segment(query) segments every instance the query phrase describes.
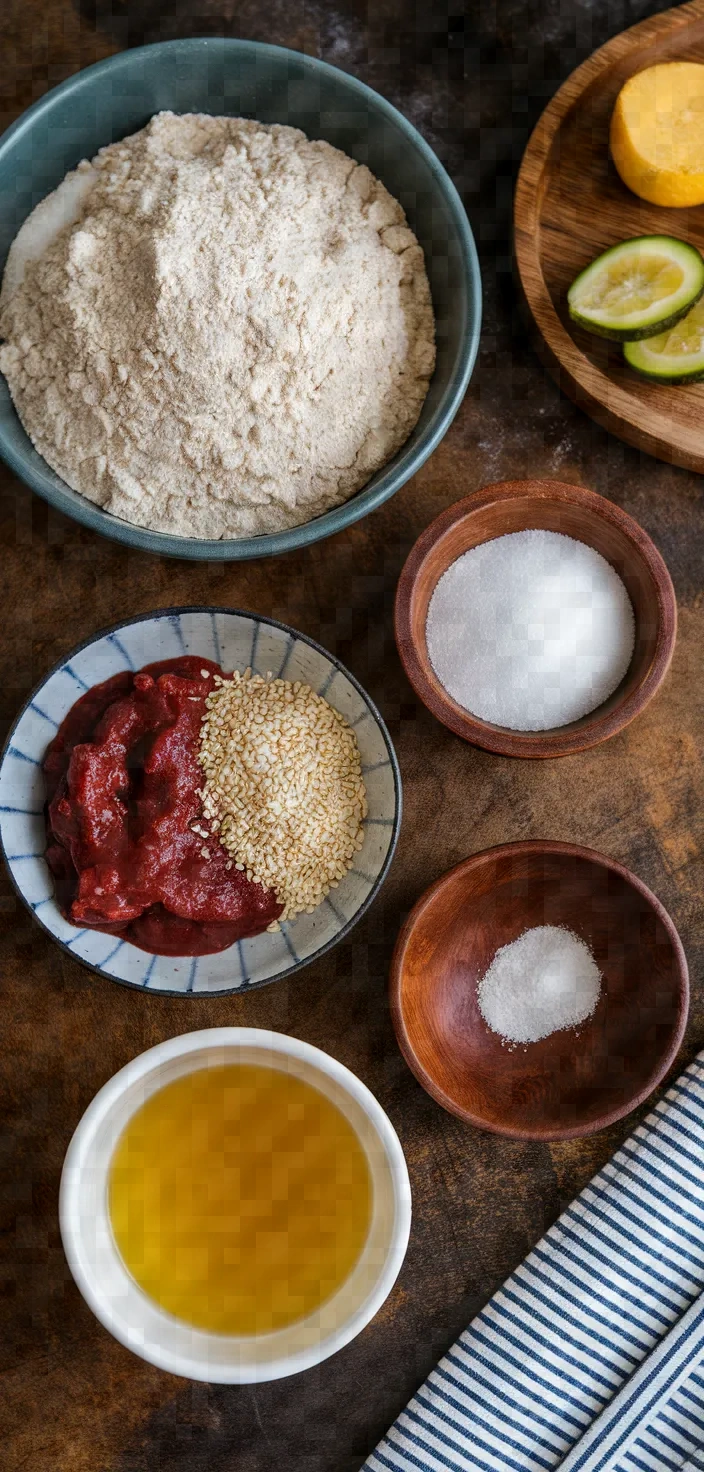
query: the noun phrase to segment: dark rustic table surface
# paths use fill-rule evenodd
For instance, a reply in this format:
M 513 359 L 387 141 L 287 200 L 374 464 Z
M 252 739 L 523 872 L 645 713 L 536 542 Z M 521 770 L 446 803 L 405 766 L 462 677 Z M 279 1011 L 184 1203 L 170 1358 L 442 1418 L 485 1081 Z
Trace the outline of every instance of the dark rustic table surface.
M 0 698 L 6 727 L 34 683 L 76 642 L 118 619 L 170 603 L 231 603 L 284 619 L 319 640 L 344 660 L 378 701 L 396 743 L 405 787 L 405 818 L 396 860 L 380 898 L 342 946 L 292 979 L 241 998 L 177 1000 L 137 993 L 93 976 L 39 932 L 2 876 L 2 1140 L 6 1180 L 2 1204 L 3 1294 L 0 1464 L 16 1472 L 354 1472 L 436 1359 L 632 1126 L 633 1119 L 587 1140 L 556 1145 L 516 1143 L 472 1130 L 438 1108 L 411 1077 L 395 1044 L 386 997 L 387 966 L 401 919 L 423 889 L 445 869 L 485 845 L 537 836 L 586 843 L 631 866 L 662 899 L 678 925 L 693 973 L 693 1004 L 681 1064 L 704 1043 L 702 889 L 704 690 L 704 498 L 700 478 L 639 455 L 607 436 L 571 405 L 545 376 L 518 320 L 510 268 L 510 208 L 514 175 L 531 126 L 560 82 L 597 44 L 661 6 L 645 0 L 473 0 L 225 0 L 4 0 L 0 9 L 0 127 L 67 75 L 125 46 L 190 34 L 220 34 L 273 41 L 312 53 L 362 77 L 396 103 L 437 150 L 463 194 L 481 253 L 486 313 L 479 361 L 464 407 L 438 451 L 396 498 L 351 530 L 298 554 L 258 563 L 205 565 L 158 559 L 103 541 L 50 509 L 1 467 L 2 600 Z M 326 1049 L 359 1075 L 387 1109 L 404 1145 L 415 1198 L 409 1253 L 395 1289 L 374 1322 L 340 1354 L 301 1376 L 257 1388 L 195 1385 L 147 1366 L 112 1339 L 93 1318 L 68 1274 L 57 1226 L 57 1192 L 63 1155 L 74 1127 L 97 1089 L 130 1058 L 170 1035 L 225 1023 L 280 1029 Z M 569 760 L 540 763 L 496 758 L 461 743 L 419 706 L 401 672 L 391 632 L 395 582 L 411 542 L 440 509 L 491 479 L 547 475 L 588 485 L 628 509 L 651 534 L 671 569 L 679 604 L 679 638 L 672 670 L 662 693 L 638 721 L 607 745 Z

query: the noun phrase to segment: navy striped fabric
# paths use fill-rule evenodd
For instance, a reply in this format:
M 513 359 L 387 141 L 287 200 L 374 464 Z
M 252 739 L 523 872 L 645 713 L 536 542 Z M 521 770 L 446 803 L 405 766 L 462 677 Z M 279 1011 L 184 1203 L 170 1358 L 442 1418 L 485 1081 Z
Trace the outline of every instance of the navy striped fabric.
M 538 1472 L 560 1467 L 566 1472 L 704 1472 L 704 1058 L 701 1054 L 483 1309 L 423 1385 L 365 1464 L 365 1472 Z

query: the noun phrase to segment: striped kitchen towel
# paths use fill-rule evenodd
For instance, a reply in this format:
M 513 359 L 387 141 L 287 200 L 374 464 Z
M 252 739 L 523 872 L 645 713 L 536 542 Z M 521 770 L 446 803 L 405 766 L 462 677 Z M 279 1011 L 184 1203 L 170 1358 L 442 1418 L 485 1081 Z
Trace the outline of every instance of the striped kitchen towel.
M 366 1462 L 364 1472 L 542 1472 L 559 1467 L 565 1472 L 704 1472 L 704 1056 L 703 1052 L 561 1217 L 475 1319 L 423 1385 Z

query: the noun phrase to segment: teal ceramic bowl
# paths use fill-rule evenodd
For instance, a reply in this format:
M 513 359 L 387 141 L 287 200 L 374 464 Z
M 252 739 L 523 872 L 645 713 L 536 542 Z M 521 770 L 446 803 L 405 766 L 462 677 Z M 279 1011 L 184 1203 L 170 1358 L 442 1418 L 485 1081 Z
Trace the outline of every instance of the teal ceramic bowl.
M 406 119 L 390 103 L 356 79 L 314 58 L 269 45 L 221 38 L 177 40 L 122 52 L 71 77 L 27 110 L 0 140 L 0 268 L 18 229 L 32 209 L 83 158 L 90 158 L 103 146 L 138 130 L 159 110 L 233 115 L 298 126 L 311 138 L 323 138 L 368 167 L 400 201 L 425 253 L 436 319 L 437 365 L 419 422 L 399 454 L 345 504 L 297 528 L 268 536 L 223 541 L 186 538 L 145 530 L 106 513 L 64 483 L 33 448 L 13 408 L 5 381 L 0 375 L 0 455 L 32 489 L 73 519 L 115 540 L 153 552 L 192 559 L 237 560 L 284 552 L 319 540 L 350 525 L 387 500 L 417 471 L 443 438 L 463 399 L 476 357 L 481 321 L 481 281 L 473 236 L 458 193 L 433 151 Z

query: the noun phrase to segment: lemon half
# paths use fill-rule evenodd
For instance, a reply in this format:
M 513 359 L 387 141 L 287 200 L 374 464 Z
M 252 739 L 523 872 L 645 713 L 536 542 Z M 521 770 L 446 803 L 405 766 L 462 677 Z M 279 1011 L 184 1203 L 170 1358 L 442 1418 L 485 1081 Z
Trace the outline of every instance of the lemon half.
M 628 80 L 619 93 L 611 120 L 610 143 L 614 163 L 624 183 L 638 196 L 657 205 L 669 207 L 686 207 L 704 203 L 704 65 L 691 62 L 656 63 Z

